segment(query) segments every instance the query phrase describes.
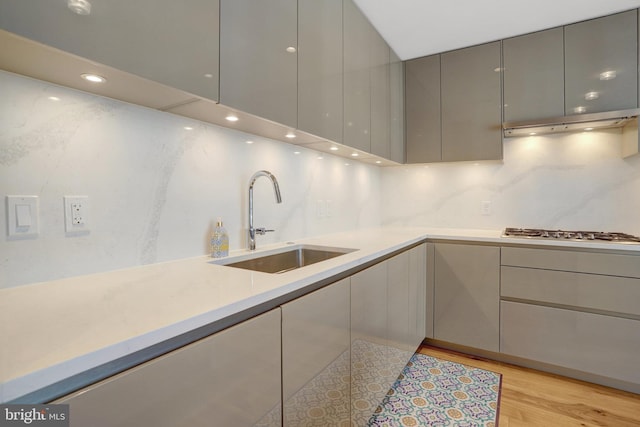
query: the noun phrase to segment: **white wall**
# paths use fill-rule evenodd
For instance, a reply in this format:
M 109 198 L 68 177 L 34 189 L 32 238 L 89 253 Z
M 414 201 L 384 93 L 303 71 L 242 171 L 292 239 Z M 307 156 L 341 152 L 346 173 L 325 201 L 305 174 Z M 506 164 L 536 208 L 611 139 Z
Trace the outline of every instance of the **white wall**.
M 382 178 L 383 200 L 383 224 L 398 225 L 490 229 L 502 229 L 508 226 L 542 228 L 589 229 L 600 231 L 618 231 L 640 235 L 640 155 L 624 159 L 621 155 L 621 130 L 604 130 L 562 135 L 525 137 L 504 140 L 504 162 L 457 163 L 405 166 L 384 169 Z M 481 215 L 482 201 L 491 201 L 491 215 Z
M 265 169 L 274 173 L 280 185 L 284 203 L 277 206 L 269 179 L 260 178 L 255 185 L 255 225 L 277 230 L 265 236 L 257 236 L 259 245 L 380 224 L 380 168 L 355 162 L 345 167 L 346 160 L 326 154 L 319 161 L 317 152 L 168 114 L 56 86 L 0 71 L 0 195 L 37 195 L 39 199 L 40 234 L 37 239 L 9 240 L 6 230 L 6 208 L 0 209 L 0 222 L 4 230 L 0 239 L 0 288 L 205 254 L 208 250 L 208 237 L 216 217 L 221 216 L 229 232 L 232 250 L 246 247 L 248 180 L 255 171 Z M 66 236 L 64 226 L 63 199 L 64 195 L 85 195 L 89 197 L 89 235 Z M 317 200 L 331 200 L 331 217 L 317 218 Z M 59 101 L 50 101 L 49 96 L 60 97 Z

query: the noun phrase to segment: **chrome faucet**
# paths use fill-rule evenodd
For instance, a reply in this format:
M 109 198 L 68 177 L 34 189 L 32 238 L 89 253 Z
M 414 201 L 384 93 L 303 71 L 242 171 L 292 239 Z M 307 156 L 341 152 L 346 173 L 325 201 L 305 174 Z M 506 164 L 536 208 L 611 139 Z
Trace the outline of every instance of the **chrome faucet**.
M 255 239 L 256 233 L 262 235 L 275 230 L 268 230 L 264 228 L 254 228 L 253 221 L 253 187 L 257 178 L 264 176 L 268 178 L 272 181 L 274 189 L 277 204 L 282 202 L 279 186 L 276 177 L 271 173 L 265 170 L 262 170 L 257 172 L 251 177 L 249 187 L 249 250 L 256 250 L 256 244 Z

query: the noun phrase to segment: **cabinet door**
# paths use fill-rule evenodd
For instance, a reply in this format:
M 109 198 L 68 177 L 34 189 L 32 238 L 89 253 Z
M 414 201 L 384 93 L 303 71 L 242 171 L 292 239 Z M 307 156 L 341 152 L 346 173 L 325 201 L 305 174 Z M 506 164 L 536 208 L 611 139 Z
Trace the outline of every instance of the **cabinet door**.
M 436 162 L 442 160 L 441 143 L 441 110 L 440 71 L 440 54 L 406 61 L 405 68 L 406 90 L 405 94 L 406 110 L 406 149 L 407 163 L 417 163 Z
M 314 425 L 340 425 L 348 423 L 350 416 L 350 398 L 349 381 L 344 380 L 350 376 L 350 279 L 345 279 L 282 306 L 283 390 L 283 412 L 284 426 Z
M 426 248 L 427 254 L 426 275 L 426 289 L 425 304 L 426 308 L 425 315 L 425 338 L 434 338 L 434 317 L 435 303 L 434 305 L 435 297 L 435 245 L 432 243 L 427 243 Z
M 640 351 L 640 321 L 635 320 L 534 305 L 502 301 L 501 349 L 503 353 L 552 364 L 633 383 L 640 384 L 640 371 L 638 367 L 638 355 Z
M 371 152 L 371 121 L 370 108 L 371 104 L 370 75 L 371 53 L 369 46 L 373 29 L 368 21 L 352 0 L 344 0 L 343 4 L 344 52 L 344 92 L 343 96 L 344 104 L 344 114 L 343 143 L 354 148 L 367 152 Z
M 497 352 L 499 348 L 500 252 L 500 247 L 458 244 L 435 244 L 435 325 L 434 338 L 461 345 Z
M 170 0 L 91 0 L 91 13 L 87 15 L 78 15 L 68 10 L 66 1 L 33 0 L 27 1 L 2 0 L 0 4 L 0 27 L 9 31 L 74 54 L 202 97 L 214 100 L 218 100 L 219 20 L 219 0 L 189 0 L 182 2 Z
M 388 366 L 392 370 L 389 387 L 393 384 L 393 373 L 400 373 L 417 348 L 413 343 L 415 338 L 411 333 L 416 321 L 416 308 L 410 299 L 413 289 L 411 289 L 410 264 L 410 252 L 408 251 L 395 256 L 387 261 L 387 308 L 389 352 L 388 361 Z
M 220 103 L 242 111 L 292 127 L 297 127 L 297 0 L 270 0 L 266 1 L 240 0 L 222 0 L 220 11 Z
M 342 142 L 343 110 L 343 92 L 342 77 L 343 71 L 342 0 L 331 0 L 319 2 L 314 0 L 298 0 L 298 128 L 304 131 L 335 142 Z
M 388 385 L 392 372 L 388 365 L 387 300 L 387 262 L 382 262 L 353 275 L 351 279 L 351 410 L 352 424 L 358 426 L 365 425 L 389 389 Z
M 390 156 L 390 160 L 400 163 L 405 163 L 405 141 L 404 130 L 405 126 L 404 93 L 404 64 L 394 52 L 390 49 Z
M 511 38 L 503 40 L 504 80 L 504 121 L 509 122 L 531 120 L 554 117 L 560 117 L 564 115 L 564 31 L 562 27 Z
M 565 31 L 565 89 L 566 105 L 565 109 L 567 114 L 586 113 L 634 108 L 637 107 L 638 82 L 637 10 L 625 12 L 566 26 Z
M 370 44 L 371 52 L 371 71 L 370 78 L 371 104 L 370 108 L 371 116 L 371 153 L 386 158 L 390 158 L 390 49 L 385 41 L 373 27 L 371 27 L 371 40 Z
M 281 426 L 281 370 L 280 309 L 278 308 L 134 368 L 60 400 L 55 403 L 69 403 L 71 415 L 71 427 L 93 426 L 97 427 L 162 426 L 209 426 L 213 424 L 224 426 Z
M 426 325 L 427 307 L 425 303 L 427 298 L 427 245 L 423 244 L 409 251 L 409 311 L 410 315 L 409 334 L 409 343 L 414 352 L 418 348 L 426 336 Z
M 442 161 L 483 160 L 502 159 L 502 133 L 501 68 L 501 42 L 494 42 L 441 54 L 442 126 Z

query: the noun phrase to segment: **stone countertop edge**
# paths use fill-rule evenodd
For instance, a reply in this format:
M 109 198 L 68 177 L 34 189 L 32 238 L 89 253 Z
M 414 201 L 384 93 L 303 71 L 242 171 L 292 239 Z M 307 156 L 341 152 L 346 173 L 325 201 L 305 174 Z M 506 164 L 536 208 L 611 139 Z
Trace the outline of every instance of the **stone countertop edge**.
M 259 273 L 213 264 L 210 257 L 204 256 L 34 284 L 0 290 L 0 402 L 18 402 L 26 395 L 43 402 L 61 394 L 60 390 L 69 391 L 121 371 L 144 360 L 131 356 L 155 348 L 145 356 L 149 359 L 172 349 L 163 344 L 177 337 L 187 337 L 190 332 L 216 324 L 219 331 L 244 319 L 229 320 L 242 313 L 249 313 L 247 319 L 258 306 L 263 312 L 299 295 L 306 289 L 313 290 L 312 285 L 335 278 L 426 240 L 442 240 L 490 243 L 504 245 L 520 245 L 621 251 L 640 254 L 640 245 L 506 238 L 501 237 L 501 230 L 480 230 L 413 227 L 380 227 L 296 240 L 295 244 L 319 245 L 358 249 L 353 252 L 307 267 L 282 274 Z M 265 252 L 288 246 L 291 242 L 261 247 L 255 253 Z M 231 252 L 230 258 L 247 255 L 246 249 Z M 92 370 L 100 371 L 87 376 L 83 374 Z M 206 334 L 215 333 L 216 329 L 209 328 Z

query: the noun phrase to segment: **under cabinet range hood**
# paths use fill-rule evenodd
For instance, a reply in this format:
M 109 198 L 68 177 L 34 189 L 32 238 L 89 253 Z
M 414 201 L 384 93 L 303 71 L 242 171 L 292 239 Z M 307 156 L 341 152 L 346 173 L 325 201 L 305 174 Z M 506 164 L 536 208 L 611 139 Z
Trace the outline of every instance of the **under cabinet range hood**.
M 594 129 L 615 128 L 625 127 L 632 122 L 637 122 L 637 119 L 640 114 L 640 109 L 631 109 L 627 110 L 613 111 L 598 113 L 582 114 L 545 119 L 517 122 L 503 123 L 504 138 L 535 135 L 539 135 L 569 132 L 589 131 Z

